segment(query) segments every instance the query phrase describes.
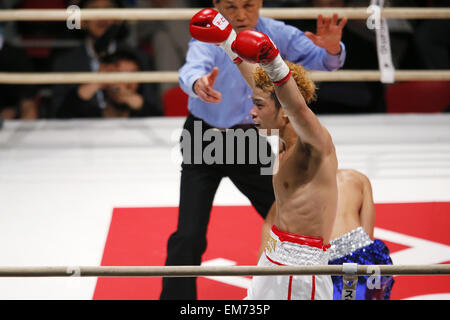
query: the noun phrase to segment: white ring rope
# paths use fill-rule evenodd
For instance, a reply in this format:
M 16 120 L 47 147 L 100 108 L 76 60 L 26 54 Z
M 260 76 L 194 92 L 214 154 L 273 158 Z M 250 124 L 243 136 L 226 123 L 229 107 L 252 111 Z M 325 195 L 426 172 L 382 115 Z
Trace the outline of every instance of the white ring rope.
M 0 277 L 101 277 L 185 277 L 208 276 L 236 276 L 287 275 L 344 275 L 343 265 L 326 265 L 322 266 L 280 266 L 274 267 L 240 266 L 223 267 L 215 266 L 115 266 L 102 266 L 66 267 L 62 266 L 58 267 L 0 267 Z M 360 276 L 369 275 L 450 275 L 450 265 L 358 265 L 355 274 Z M 372 271 L 377 270 L 376 274 Z
M 126 9 L 80 9 L 81 20 L 107 20 L 112 19 L 133 21 L 152 20 L 190 20 L 194 14 L 198 12 L 201 8 L 167 8 L 133 9 L 128 8 Z M 367 12 L 367 8 L 358 8 L 350 7 L 348 8 L 263 8 L 260 12 L 262 16 L 278 19 L 316 19 L 319 14 L 329 16 L 336 13 L 341 17 L 346 17 L 349 19 L 367 19 L 372 15 Z M 20 9 L 18 10 L 0 10 L 0 21 L 66 21 L 73 15 L 73 11 L 62 9 Z M 394 19 L 445 19 L 450 18 L 450 8 L 419 8 L 405 7 L 403 8 L 385 8 L 381 10 L 381 18 Z
M 131 82 L 146 83 L 178 83 L 178 72 L 173 71 L 159 72 L 136 72 L 130 73 L 122 72 L 106 72 L 102 73 L 88 72 L 56 73 L 12 73 L 0 72 L 0 84 L 67 84 L 90 83 L 98 82 L 103 83 Z M 331 72 L 319 71 L 311 71 L 310 74 L 313 81 L 321 82 L 326 81 L 347 82 L 362 81 L 377 82 L 381 80 L 381 72 L 378 70 L 340 70 Z M 450 81 L 450 70 L 395 70 L 395 81 Z

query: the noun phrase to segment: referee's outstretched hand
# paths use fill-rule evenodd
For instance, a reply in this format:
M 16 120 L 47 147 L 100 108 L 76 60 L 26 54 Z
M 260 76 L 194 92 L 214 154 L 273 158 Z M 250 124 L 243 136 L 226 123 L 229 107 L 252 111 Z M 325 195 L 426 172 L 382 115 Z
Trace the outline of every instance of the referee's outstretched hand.
M 340 43 L 342 36 L 342 31 L 348 20 L 347 18 L 343 18 L 338 24 L 338 14 L 334 14 L 332 18 L 328 17 L 324 17 L 321 15 L 318 16 L 317 25 L 317 29 L 316 34 L 309 32 L 305 32 L 305 34 L 309 39 L 313 41 L 315 45 L 325 49 L 331 54 L 336 55 L 341 52 L 341 48 Z
M 198 97 L 205 102 L 210 103 L 216 104 L 221 102 L 222 98 L 221 93 L 213 89 L 219 70 L 216 66 L 210 74 L 200 77 L 195 83 L 193 88 Z

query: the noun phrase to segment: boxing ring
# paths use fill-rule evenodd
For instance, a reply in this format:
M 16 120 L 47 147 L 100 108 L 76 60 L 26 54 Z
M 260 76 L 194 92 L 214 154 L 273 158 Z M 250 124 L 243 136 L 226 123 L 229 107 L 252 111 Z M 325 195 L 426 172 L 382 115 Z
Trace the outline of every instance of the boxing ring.
M 3 211 L 0 222 L 0 238 L 6 245 L 1 249 L 0 286 L 7 289 L 0 292 L 2 299 L 91 299 L 100 284 L 96 278 L 183 276 L 198 276 L 228 283 L 223 279 L 254 275 L 296 274 L 345 274 L 342 266 L 264 268 L 251 266 L 251 260 L 238 261 L 234 264 L 205 262 L 202 266 L 160 267 L 165 247 L 148 245 L 158 258 L 151 264 L 109 265 L 105 258 L 108 253 L 115 215 L 111 216 L 112 210 L 130 208 L 153 208 L 153 212 L 178 205 L 179 172 L 178 139 L 184 118 L 156 118 L 125 120 L 77 120 L 69 121 L 43 120 L 32 122 L 6 121 L 0 131 L 0 190 Z M 341 167 L 357 169 L 366 174 L 372 181 L 375 202 L 379 204 L 396 203 L 450 203 L 450 116 L 446 114 L 409 115 L 391 115 L 319 116 L 333 137 Z M 383 275 L 446 275 L 450 275 L 450 240 L 448 233 L 432 239 L 427 235 L 416 235 L 398 232 L 376 225 L 375 236 L 406 246 L 393 253 L 394 266 L 376 266 Z M 0 83 L 42 84 L 61 83 L 133 81 L 146 82 L 177 82 L 177 72 L 106 73 L 105 74 L 72 73 L 62 74 L 20 74 L 0 73 Z M 130 20 L 189 19 L 198 9 L 156 10 L 111 10 L 83 10 L 82 19 L 126 19 Z M 0 10 L 0 20 L 67 20 L 66 10 Z M 381 71 L 360 71 L 312 72 L 314 81 L 380 81 Z M 225 179 L 220 186 L 214 204 L 223 207 L 250 206 L 248 200 L 236 190 L 230 181 Z M 450 18 L 450 10 L 400 9 L 382 10 L 384 18 Z M 420 80 L 450 80 L 450 72 L 445 70 L 417 71 L 395 71 L 395 81 Z M 279 18 L 302 18 L 315 19 L 317 14 L 329 11 L 303 8 L 299 10 L 265 9 L 260 14 Z M 365 9 L 333 9 L 328 9 L 354 20 L 369 17 Z M 436 231 L 450 229 L 448 211 L 437 220 Z M 359 265 L 354 274 L 367 275 L 371 266 Z M 439 291 L 441 299 L 450 299 L 450 284 L 445 291 Z M 170 234 L 157 234 L 158 240 L 153 243 L 164 243 Z M 75 287 L 62 278 L 79 281 Z M 228 259 L 216 253 L 214 261 Z M 258 234 L 260 225 L 256 225 L 254 233 Z M 132 226 L 127 235 L 133 238 Z M 260 239 L 252 239 L 255 245 Z

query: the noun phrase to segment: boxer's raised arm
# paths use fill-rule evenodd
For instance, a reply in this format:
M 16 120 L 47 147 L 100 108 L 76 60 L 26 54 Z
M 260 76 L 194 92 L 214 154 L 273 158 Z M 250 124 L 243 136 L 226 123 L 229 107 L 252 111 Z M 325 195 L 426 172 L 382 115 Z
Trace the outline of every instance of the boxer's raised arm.
M 243 60 L 252 63 L 258 63 L 266 72 L 273 83 L 275 88 L 275 92 L 282 107 L 289 119 L 294 129 L 299 136 L 302 142 L 310 144 L 320 151 L 326 152 L 333 150 L 331 137 L 327 130 L 322 126 L 318 119 L 308 106 L 295 81 L 291 76 L 291 70 L 281 57 L 277 48 L 268 36 L 262 33 L 255 31 L 244 31 L 239 33 L 236 39 L 233 43 L 232 48 Z
M 322 125 L 317 117 L 307 105 L 294 79 L 290 78 L 287 82 L 278 86 L 275 86 L 275 92 L 279 101 L 290 121 L 294 129 L 301 139 L 302 143 L 307 143 L 324 152 L 333 151 L 333 145 L 331 136 L 326 129 Z

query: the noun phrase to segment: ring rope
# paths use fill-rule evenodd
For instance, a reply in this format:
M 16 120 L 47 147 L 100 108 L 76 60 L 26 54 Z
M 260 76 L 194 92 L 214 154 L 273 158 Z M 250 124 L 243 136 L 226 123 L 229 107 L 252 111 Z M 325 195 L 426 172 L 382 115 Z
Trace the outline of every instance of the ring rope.
M 101 83 L 133 82 L 144 83 L 178 83 L 178 72 L 174 71 L 162 71 L 160 72 L 107 72 L 103 73 L 91 72 L 53 73 L 16 73 L 0 72 L 0 84 L 58 84 Z M 381 72 L 377 70 L 341 70 L 332 72 L 318 71 L 311 71 L 311 80 L 321 82 L 326 81 L 347 82 L 362 81 L 377 82 L 381 80 Z M 450 70 L 395 70 L 395 81 L 450 81 Z
M 198 12 L 201 8 L 163 8 L 141 9 L 131 9 L 80 9 L 80 15 L 82 20 L 107 20 L 111 19 L 141 21 L 142 20 L 190 20 L 194 14 Z M 336 13 L 340 16 L 350 19 L 368 19 L 371 15 L 367 8 L 353 7 L 348 8 L 262 8 L 260 12 L 262 16 L 278 19 L 316 19 L 319 14 L 330 15 Z M 17 9 L 15 10 L 0 10 L 0 21 L 65 21 L 73 17 L 73 11 L 64 9 Z M 405 7 L 403 8 L 385 8 L 381 10 L 381 18 L 394 19 L 443 19 L 450 18 L 450 8 L 423 8 Z
M 185 277 L 208 276 L 251 276 L 294 275 L 345 275 L 342 265 L 326 265 L 322 266 L 280 266 L 274 267 L 240 266 L 223 267 L 215 266 L 114 266 L 102 266 L 66 267 L 62 266 L 58 267 L 0 267 L 0 278 L 3 277 Z M 359 276 L 370 275 L 374 275 L 373 270 L 377 270 L 378 274 L 375 275 L 450 275 L 450 265 L 358 265 L 355 274 Z

